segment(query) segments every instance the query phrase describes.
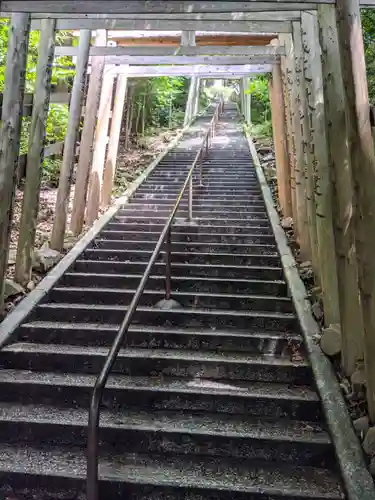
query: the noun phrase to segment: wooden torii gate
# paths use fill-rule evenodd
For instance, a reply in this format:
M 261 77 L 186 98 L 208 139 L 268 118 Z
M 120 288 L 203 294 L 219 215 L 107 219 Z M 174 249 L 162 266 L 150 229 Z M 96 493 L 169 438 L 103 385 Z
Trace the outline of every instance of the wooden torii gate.
M 243 65 L 244 58 L 254 64 L 270 64 L 272 72 L 271 93 L 274 135 L 276 148 L 279 198 L 284 217 L 292 217 L 303 258 L 312 261 L 317 283 L 321 287 L 326 325 L 340 323 L 342 336 L 342 363 L 345 374 L 350 375 L 364 362 L 370 415 L 375 422 L 375 161 L 370 124 L 365 62 L 360 17 L 360 7 L 375 7 L 375 0 L 277 0 L 237 2 L 121 1 L 62 0 L 58 2 L 44 0 L 22 1 L 3 0 L 0 7 L 5 16 L 12 13 L 0 136 L 0 281 L 2 289 L 7 262 L 9 229 L 14 190 L 14 176 L 18 155 L 28 36 L 31 27 L 42 29 L 25 191 L 26 212 L 23 222 L 31 235 L 19 248 L 19 260 L 27 274 L 33 237 L 33 222 L 38 205 L 38 182 L 50 90 L 50 70 L 56 29 L 81 29 L 80 44 L 77 50 L 77 66 L 70 107 L 69 128 L 65 143 L 53 244 L 57 249 L 61 244 L 66 222 L 66 195 L 69 191 L 75 140 L 82 101 L 82 85 L 90 52 L 93 57 L 77 178 L 84 187 L 77 202 L 76 232 L 81 226 L 86 204 L 86 191 L 88 187 L 93 219 L 100 199 L 101 180 L 94 185 L 93 179 L 114 168 L 104 164 L 103 144 L 93 136 L 102 138 L 109 111 L 105 95 L 111 95 L 114 79 L 105 75 L 106 64 L 120 64 L 113 72 L 124 72 L 124 68 L 143 67 L 144 74 L 151 74 L 152 57 L 185 67 L 206 57 L 207 64 L 225 67 L 230 59 L 231 67 Z M 218 46 L 205 53 L 201 45 L 184 47 L 182 54 L 161 53 L 164 47 L 120 47 L 106 47 L 106 29 L 213 31 L 254 33 L 275 41 L 263 51 L 246 48 L 232 54 L 228 47 L 220 51 Z M 116 83 L 116 105 L 110 135 L 111 153 L 107 162 L 115 162 L 119 130 L 118 125 L 126 90 L 124 77 Z M 97 30 L 94 47 L 90 49 L 91 30 Z

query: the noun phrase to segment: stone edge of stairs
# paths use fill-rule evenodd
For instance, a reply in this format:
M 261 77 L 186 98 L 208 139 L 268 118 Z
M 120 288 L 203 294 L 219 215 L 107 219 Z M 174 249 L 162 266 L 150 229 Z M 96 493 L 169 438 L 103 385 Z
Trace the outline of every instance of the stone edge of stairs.
M 365 462 L 364 455 L 359 441 L 355 433 L 349 413 L 337 379 L 330 361 L 321 350 L 315 339 L 320 330 L 319 326 L 313 317 L 305 286 L 299 275 L 296 262 L 288 243 L 286 235 L 281 226 L 279 217 L 274 205 L 272 195 L 266 180 L 252 138 L 244 127 L 244 133 L 247 139 L 254 166 L 266 207 L 267 213 L 273 230 L 283 269 L 285 278 L 295 309 L 305 343 L 306 352 L 311 364 L 318 393 L 321 399 L 324 413 L 335 449 L 340 470 L 348 500 L 375 500 L 375 484 Z

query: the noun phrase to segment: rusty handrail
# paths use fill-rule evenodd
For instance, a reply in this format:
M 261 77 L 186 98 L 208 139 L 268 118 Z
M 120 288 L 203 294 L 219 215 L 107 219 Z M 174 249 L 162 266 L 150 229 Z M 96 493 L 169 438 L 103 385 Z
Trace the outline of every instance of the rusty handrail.
M 99 500 L 98 491 L 98 434 L 100 415 L 100 404 L 105 386 L 120 349 L 126 341 L 128 331 L 153 267 L 159 255 L 163 245 L 166 241 L 166 288 L 165 297 L 170 300 L 171 295 L 171 227 L 186 189 L 189 184 L 189 207 L 188 212 L 190 222 L 192 219 L 193 175 L 196 165 L 200 160 L 200 182 L 202 186 L 202 167 L 204 150 L 208 153 L 210 139 L 214 138 L 215 127 L 223 108 L 223 100 L 221 99 L 210 122 L 208 129 L 203 138 L 201 146 L 196 155 L 169 217 L 162 231 L 135 293 L 130 304 L 100 373 L 97 377 L 90 402 L 88 425 L 87 458 L 87 500 Z

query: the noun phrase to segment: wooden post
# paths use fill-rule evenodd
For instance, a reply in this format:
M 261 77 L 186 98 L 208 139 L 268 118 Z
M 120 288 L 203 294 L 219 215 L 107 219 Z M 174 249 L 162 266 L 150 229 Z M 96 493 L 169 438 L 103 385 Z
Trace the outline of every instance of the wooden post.
M 273 65 L 272 78 L 270 82 L 270 94 L 272 117 L 273 133 L 276 161 L 276 168 L 278 187 L 278 193 L 280 205 L 283 215 L 285 214 L 285 209 L 288 198 L 288 196 L 290 201 L 290 187 L 288 183 L 288 178 L 286 173 L 288 169 L 288 159 L 285 129 L 284 110 L 284 100 L 282 88 L 280 64 Z
M 327 326 L 340 321 L 335 243 L 332 210 L 332 189 L 329 166 L 323 87 L 321 52 L 319 41 L 319 33 L 316 15 L 302 11 L 301 15 L 303 42 L 303 46 L 308 64 L 306 68 L 305 78 L 308 84 L 309 92 L 309 106 L 312 111 L 312 139 L 314 150 L 314 193 L 316 208 L 316 217 L 319 263 L 324 309 L 324 321 Z
M 193 116 L 195 116 L 198 114 L 199 110 L 199 99 L 200 93 L 201 79 L 199 78 L 197 78 L 196 93 L 195 91 L 194 99 L 193 112 Z
M 375 422 L 375 262 L 374 258 L 375 238 L 375 160 L 371 132 L 365 60 L 361 24 L 359 0 L 336 0 L 340 50 L 346 102 L 347 121 L 352 173 L 355 188 L 357 207 L 355 214 L 355 231 L 360 293 L 363 317 L 364 333 L 364 353 L 367 383 L 367 397 L 370 419 Z
M 343 369 L 346 375 L 350 376 L 355 370 L 358 362 L 363 360 L 363 320 L 359 297 L 358 274 L 354 226 L 354 208 L 356 204 L 354 197 L 348 127 L 346 116 L 346 103 L 338 39 L 336 13 L 334 5 L 320 5 L 318 9 L 318 17 L 320 28 L 320 35 L 322 50 L 323 74 L 326 108 L 326 118 L 330 159 L 330 167 L 334 184 L 334 224 L 336 244 L 338 275 L 338 285 L 340 305 L 340 317 L 342 340 L 342 348 L 341 357 Z
M 299 102 L 299 98 L 300 90 L 298 74 L 301 66 L 300 61 L 300 54 L 296 55 L 295 50 L 293 37 L 291 35 L 283 36 L 286 52 L 286 61 L 285 61 L 287 76 L 286 90 L 289 98 L 288 107 L 288 120 L 290 120 L 289 131 L 291 135 L 290 140 L 290 147 L 291 183 L 292 215 L 294 223 L 294 231 L 296 240 L 300 247 L 301 257 L 306 261 L 308 252 L 306 248 L 306 239 L 304 235 L 303 227 L 306 222 L 304 216 L 305 212 L 304 207 L 305 202 L 304 181 L 302 176 L 304 168 L 304 163 L 300 115 Z M 294 29 L 300 33 L 300 24 L 295 22 Z
M 185 127 L 189 125 L 192 119 L 194 114 L 195 104 L 195 98 L 198 93 L 197 88 L 199 85 L 199 78 L 195 76 L 191 77 L 187 101 L 185 110 L 184 125 Z M 195 31 L 181 31 L 181 46 L 196 46 Z
M 105 158 L 108 136 L 108 131 L 114 82 L 114 76 L 110 74 L 104 76 L 101 95 L 94 144 L 94 148 L 92 166 L 90 173 L 87 200 L 87 209 L 86 216 L 88 225 L 92 225 L 97 218 L 99 213 L 103 176 Z
M 65 139 L 63 157 L 61 168 L 55 208 L 55 218 L 50 243 L 52 248 L 59 251 L 63 249 L 70 193 L 73 168 L 75 161 L 77 135 L 80 123 L 83 97 L 89 54 L 91 35 L 91 30 L 81 30 L 80 35 L 76 68 L 71 96 L 67 133 Z
M 36 79 L 28 147 L 25 185 L 24 190 L 15 271 L 15 280 L 25 286 L 31 279 L 32 264 L 36 229 L 39 204 L 40 185 L 45 141 L 46 123 L 48 115 L 51 86 L 52 66 L 55 44 L 55 35 L 56 19 L 42 19 L 41 24 L 41 29 L 36 72 Z
M 310 234 L 308 226 L 307 208 L 305 166 L 304 135 L 303 119 L 306 109 L 305 82 L 303 72 L 303 54 L 301 28 L 301 22 L 293 22 L 293 39 L 294 61 L 294 70 L 295 80 L 294 89 L 293 120 L 295 151 L 296 155 L 295 164 L 296 198 L 296 205 L 298 225 L 298 241 L 300 248 L 300 256 L 303 261 L 311 260 L 311 251 Z
M 17 171 L 23 100 L 24 93 L 28 43 L 30 24 L 30 15 L 25 13 L 14 13 L 11 18 L 9 34 L 5 78 L 5 87 L 3 95 L 0 135 L 0 310 L 4 304 L 4 289 L 8 258 L 10 230 Z
M 319 265 L 318 240 L 317 232 L 316 209 L 314 189 L 315 185 L 315 176 L 314 172 L 315 158 L 314 142 L 312 137 L 313 123 L 313 113 L 309 106 L 310 94 L 311 96 L 309 80 L 311 80 L 310 73 L 310 66 L 309 54 L 307 54 L 302 45 L 303 55 L 303 68 L 300 77 L 303 82 L 304 94 L 304 100 L 302 101 L 301 114 L 302 112 L 301 121 L 303 134 L 302 136 L 304 151 L 305 173 L 306 200 L 307 218 L 310 240 L 312 266 L 314 274 L 315 285 L 320 286 L 320 277 L 321 271 Z M 302 34 L 302 26 L 301 28 L 301 36 Z
M 284 106 L 284 115 L 286 136 L 286 140 L 288 159 L 288 167 L 285 171 L 285 182 L 288 189 L 285 206 L 284 217 L 293 217 L 293 195 L 296 189 L 292 188 L 292 175 L 294 183 L 294 166 L 293 168 L 294 159 L 293 150 L 294 152 L 293 139 L 291 128 L 291 123 L 290 102 L 288 80 L 288 69 L 286 57 L 282 55 L 280 64 Z M 279 44 L 284 45 L 286 40 L 280 34 L 279 39 Z
M 111 124 L 110 131 L 107 157 L 105 165 L 101 198 L 103 206 L 108 206 L 111 202 L 111 198 L 115 173 L 119 141 L 120 137 L 121 127 L 127 87 L 127 75 L 119 75 L 116 85 L 114 104 L 112 112 Z
M 95 56 L 93 59 L 87 96 L 85 117 L 81 140 L 78 166 L 77 171 L 75 189 L 71 219 L 71 230 L 75 235 L 79 235 L 83 228 L 85 212 L 87 190 L 90 171 L 92 163 L 95 129 L 100 99 L 105 60 L 104 56 Z M 95 46 L 106 46 L 106 30 L 96 30 Z

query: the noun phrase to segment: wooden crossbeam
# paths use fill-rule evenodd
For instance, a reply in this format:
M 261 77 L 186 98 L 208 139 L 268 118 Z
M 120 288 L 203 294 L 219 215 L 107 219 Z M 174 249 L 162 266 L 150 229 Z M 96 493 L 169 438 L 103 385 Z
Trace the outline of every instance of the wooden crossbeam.
M 177 57 L 186 56 L 239 56 L 274 57 L 280 55 L 285 55 L 285 47 L 263 46 L 204 46 L 188 47 L 184 46 L 178 47 L 142 47 L 120 46 L 114 47 L 91 47 L 90 52 L 90 56 L 130 56 L 134 57 L 151 56 L 173 56 L 177 53 Z M 55 56 L 77 56 L 79 48 L 70 46 L 55 47 Z
M 68 13 L 79 14 L 157 14 L 206 13 L 221 13 L 267 11 L 288 10 L 308 10 L 316 8 L 317 3 L 334 3 L 335 0 L 316 0 L 312 2 L 305 0 L 296 1 L 290 0 L 273 0 L 259 1 L 255 0 L 234 2 L 227 1 L 221 2 L 216 1 L 206 2 L 199 1 L 191 2 L 170 0 L 166 1 L 136 1 L 108 0 L 103 2 L 88 0 L 63 0 L 59 1 L 53 0 L 3 0 L 1 7 L 4 12 L 22 12 L 39 13 L 48 12 L 58 14 L 64 14 Z
M 193 65 L 200 64 L 205 65 L 209 64 L 220 65 L 242 65 L 251 63 L 260 64 L 272 64 L 279 61 L 279 55 L 251 56 L 178 56 L 106 56 L 105 59 L 106 64 L 140 65 L 149 65 L 153 66 L 160 65 Z
M 130 77 L 146 77 L 169 76 L 196 76 L 210 78 L 230 76 L 236 75 L 240 76 L 252 74 L 266 73 L 272 71 L 272 65 L 268 64 L 248 64 L 246 65 L 227 65 L 217 66 L 213 65 L 201 66 L 132 66 L 126 65 L 110 66 L 106 66 L 105 73 L 122 74 L 126 74 Z
M 204 21 L 208 22 L 217 21 L 291 21 L 301 20 L 301 10 L 293 10 L 267 11 L 263 11 L 247 12 L 201 13 L 163 14 L 154 14 L 150 13 L 144 14 L 130 14 L 132 20 L 142 20 L 187 21 Z M 32 19 L 54 18 L 63 19 L 86 19 L 88 18 L 97 20 L 104 19 L 115 19 L 113 20 L 129 19 L 129 14 L 80 14 L 62 13 L 57 14 L 46 12 L 38 12 L 32 14 Z
M 114 19 L 109 16 L 108 18 L 63 18 L 57 20 L 57 30 L 64 30 L 89 29 L 94 30 L 98 29 L 117 30 L 128 30 L 179 31 L 181 30 L 223 32 L 276 33 L 287 33 L 291 32 L 291 21 L 285 21 L 220 21 L 187 21 L 183 19 L 170 21 L 163 19 L 148 20 L 146 19 Z M 33 19 L 31 25 L 32 29 L 36 30 L 40 29 L 40 19 Z

